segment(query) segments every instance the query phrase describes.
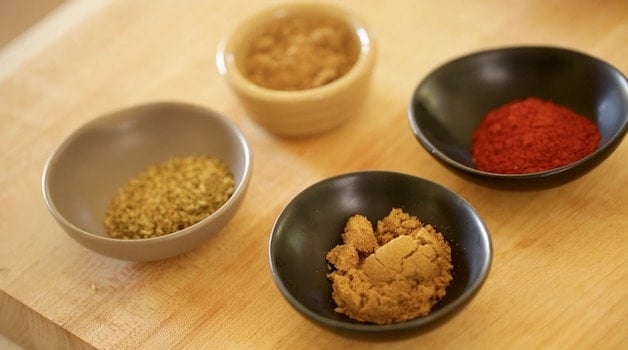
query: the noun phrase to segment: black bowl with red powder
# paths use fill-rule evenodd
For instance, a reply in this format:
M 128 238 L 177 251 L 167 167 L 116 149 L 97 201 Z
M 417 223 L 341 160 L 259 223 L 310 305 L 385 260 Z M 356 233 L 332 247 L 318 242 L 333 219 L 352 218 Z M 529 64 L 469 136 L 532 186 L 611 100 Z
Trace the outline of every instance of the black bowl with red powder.
M 424 148 L 440 161 L 465 173 L 493 179 L 541 179 L 579 173 L 588 170 L 610 154 L 622 140 L 628 128 L 628 80 L 624 74 L 609 64 L 589 55 L 564 48 L 546 47 L 513 47 L 482 51 L 455 59 L 435 69 L 416 88 L 408 108 L 408 116 L 413 133 Z

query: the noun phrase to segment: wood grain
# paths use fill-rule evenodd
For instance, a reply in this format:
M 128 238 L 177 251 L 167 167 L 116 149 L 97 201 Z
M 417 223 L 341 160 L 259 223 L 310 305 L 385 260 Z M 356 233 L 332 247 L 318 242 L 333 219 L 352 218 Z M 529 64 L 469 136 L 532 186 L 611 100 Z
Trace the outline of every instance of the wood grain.
M 628 146 L 625 141 L 598 167 L 571 182 L 543 189 L 506 189 L 483 185 L 461 177 L 438 163 L 414 140 L 406 118 L 406 105 L 416 84 L 427 72 L 451 58 L 480 49 L 523 44 L 545 44 L 571 48 L 592 54 L 628 73 L 628 1 L 482 1 L 401 1 L 349 0 L 341 3 L 368 18 L 377 37 L 379 53 L 372 86 L 362 114 L 336 130 L 308 139 L 275 138 L 250 121 L 215 69 L 214 56 L 218 42 L 240 20 L 275 1 L 132 1 L 110 0 L 90 7 L 86 1 L 70 1 L 69 10 L 54 13 L 28 34 L 0 51 L 0 67 L 5 66 L 0 83 L 0 331 L 30 348 L 92 347 L 101 348 L 402 348 L 626 348 L 628 344 L 628 239 L 628 190 Z M 386 341 L 342 336 L 312 324 L 289 306 L 275 287 L 267 263 L 267 243 L 271 226 L 286 203 L 309 185 L 331 175 L 366 169 L 383 169 L 407 173 L 436 181 L 461 194 L 480 212 L 491 232 L 495 254 L 488 280 L 476 298 L 456 318 L 429 332 Z M 253 147 L 254 168 L 249 190 L 240 210 L 226 228 L 197 249 L 180 257 L 153 263 L 132 263 L 114 260 L 89 252 L 65 235 L 46 210 L 40 190 L 42 167 L 54 147 L 70 132 L 96 115 L 129 105 L 158 100 L 186 101 L 210 107 L 234 120 L 242 129 Z M 59 21 L 71 13 L 73 21 Z

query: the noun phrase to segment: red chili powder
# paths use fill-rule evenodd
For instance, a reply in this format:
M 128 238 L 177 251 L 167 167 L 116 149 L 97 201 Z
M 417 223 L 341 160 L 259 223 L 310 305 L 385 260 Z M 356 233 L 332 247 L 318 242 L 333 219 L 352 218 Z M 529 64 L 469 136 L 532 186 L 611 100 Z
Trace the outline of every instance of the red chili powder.
M 563 106 L 536 98 L 529 98 L 522 100 L 514 101 L 499 107 L 489 112 L 473 134 L 471 152 L 478 169 L 496 173 L 529 173 L 543 171 L 566 165 L 585 157 L 596 149 L 600 136 L 597 126 L 589 119 Z

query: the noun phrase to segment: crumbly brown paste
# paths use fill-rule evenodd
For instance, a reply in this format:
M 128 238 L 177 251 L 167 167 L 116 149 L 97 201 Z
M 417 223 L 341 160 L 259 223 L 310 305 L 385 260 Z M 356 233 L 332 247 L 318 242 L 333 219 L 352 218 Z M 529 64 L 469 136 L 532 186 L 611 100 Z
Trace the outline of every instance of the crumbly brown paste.
M 401 322 L 427 315 L 435 304 L 445 295 L 447 286 L 452 278 L 451 248 L 440 233 L 430 225 L 424 225 L 415 217 L 397 208 L 393 208 L 388 216 L 378 221 L 375 231 L 367 218 L 358 214 L 349 218 L 342 235 L 344 244 L 338 245 L 326 254 L 326 258 L 334 269 L 328 276 L 332 283 L 333 290 L 332 297 L 337 305 L 336 311 L 359 321 L 380 324 L 387 324 Z

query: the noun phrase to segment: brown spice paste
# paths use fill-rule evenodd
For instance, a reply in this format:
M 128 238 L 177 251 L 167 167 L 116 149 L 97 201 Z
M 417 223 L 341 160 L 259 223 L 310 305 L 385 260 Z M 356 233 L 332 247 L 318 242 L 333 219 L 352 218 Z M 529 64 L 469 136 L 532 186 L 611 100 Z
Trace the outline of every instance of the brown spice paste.
M 332 298 L 337 305 L 336 311 L 358 321 L 385 324 L 401 322 L 427 315 L 435 304 L 445 295 L 447 287 L 452 278 L 451 248 L 440 233 L 430 225 L 424 225 L 415 217 L 393 207 L 388 216 L 378 222 L 375 230 L 366 217 L 357 214 L 349 218 L 342 235 L 344 243 L 333 248 L 326 256 L 327 260 L 335 270 L 328 274 L 333 286 Z
M 346 73 L 353 65 L 357 59 L 355 39 L 349 29 L 340 22 L 329 19 L 316 17 L 293 16 L 276 20 L 257 38 L 253 42 L 246 61 L 246 74 L 251 81 L 260 86 L 278 90 L 303 90 L 323 85 L 335 80 Z
M 234 192 L 235 180 L 228 167 L 222 160 L 204 156 L 187 156 L 185 157 L 174 157 L 146 169 L 131 179 L 119 190 L 107 209 L 105 217 L 105 225 L 108 235 L 113 238 L 128 239 L 136 239 L 162 236 L 188 227 L 204 219 L 222 206 Z

